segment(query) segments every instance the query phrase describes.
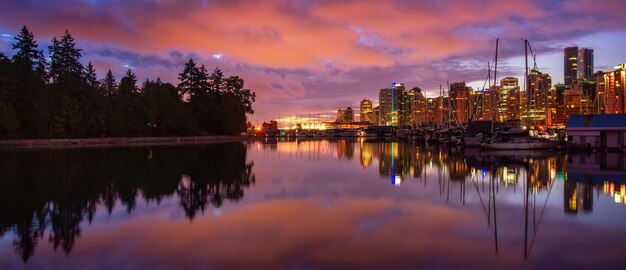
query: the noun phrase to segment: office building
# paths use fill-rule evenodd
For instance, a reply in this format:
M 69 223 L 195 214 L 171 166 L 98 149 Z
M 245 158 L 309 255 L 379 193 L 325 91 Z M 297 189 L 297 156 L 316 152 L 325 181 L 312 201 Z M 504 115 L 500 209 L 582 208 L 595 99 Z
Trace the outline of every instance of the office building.
M 564 85 L 572 85 L 574 81 L 578 79 L 578 46 L 568 47 L 564 49 Z
M 507 77 L 500 80 L 500 88 L 496 87 L 498 104 L 496 109 L 495 114 L 496 119 L 503 122 L 505 121 L 520 120 L 521 116 L 521 111 L 522 105 L 520 101 L 520 93 L 519 80 L 514 77 Z
M 597 106 L 603 113 L 610 114 L 619 114 L 626 113 L 625 90 L 626 92 L 626 63 L 616 66 L 614 71 L 602 73 L 598 72 L 595 76 L 596 92 L 598 93 Z
M 408 91 L 409 104 L 410 124 L 413 125 L 418 126 L 426 122 L 427 122 L 426 117 L 426 100 L 420 88 L 415 87 Z
M 404 102 L 400 102 L 406 94 L 404 85 L 400 83 L 393 83 L 391 88 L 381 89 L 379 93 L 379 106 L 380 112 L 379 117 L 380 125 L 399 125 L 398 120 L 404 116 L 406 109 Z
M 348 108 L 344 110 L 342 109 L 338 109 L 337 113 L 336 122 L 339 123 L 350 123 L 354 122 L 354 113 L 351 107 L 348 107 Z
M 449 94 L 451 105 L 452 114 L 451 116 L 453 121 L 457 121 L 460 123 L 465 123 L 469 121 L 471 108 L 470 101 L 470 96 L 471 88 L 466 86 L 465 81 L 450 84 Z
M 373 105 L 372 101 L 367 99 L 363 99 L 360 103 L 360 121 L 363 122 L 367 122 L 372 123 L 373 121 Z
M 546 125 L 551 125 L 548 120 L 551 118 L 549 108 L 554 101 L 550 100 L 554 97 L 548 92 L 551 88 L 551 78 L 548 74 L 544 74 L 534 69 L 528 75 L 528 80 L 526 92 L 522 93 L 522 97 L 524 109 L 523 114 L 522 112 L 524 122 L 534 126 L 540 125 L 541 126 Z
M 578 50 L 577 68 L 578 72 L 578 80 L 589 80 L 593 79 L 594 69 L 594 50 L 589 48 L 582 48 Z

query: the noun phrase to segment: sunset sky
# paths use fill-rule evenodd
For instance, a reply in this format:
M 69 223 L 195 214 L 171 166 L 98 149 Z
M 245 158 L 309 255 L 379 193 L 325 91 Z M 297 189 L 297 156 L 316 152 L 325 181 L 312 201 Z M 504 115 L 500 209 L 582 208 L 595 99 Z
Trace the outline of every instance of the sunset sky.
M 257 93 L 253 123 L 293 114 L 329 114 L 338 108 L 357 107 L 360 99 L 367 98 L 377 101 L 379 89 L 387 87 L 393 82 L 405 82 L 407 87 L 417 86 L 434 96 L 441 84 L 465 80 L 475 88 L 481 86 L 487 72 L 487 62 L 493 59 L 496 37 L 501 39 L 498 77 L 523 75 L 523 37 L 531 42 L 540 70 L 551 75 L 554 83 L 563 82 L 563 47 L 574 45 L 595 48 L 595 70 L 612 70 L 615 65 L 626 62 L 626 0 L 517 0 L 513 1 L 467 0 L 460 1 L 430 0 L 363 1 L 297 0 L 238 1 L 228 0 L 2 0 L 0 7 L 0 51 L 10 56 L 12 38 L 23 24 L 35 33 L 41 48 L 45 48 L 53 36 L 60 36 L 66 28 L 74 35 L 83 53 L 83 62 L 92 61 L 101 78 L 108 68 L 120 79 L 125 69 L 132 68 L 141 80 L 159 77 L 176 85 L 185 60 L 192 58 L 212 69 L 219 66 L 228 75 L 239 75 L 245 79 L 247 86 Z

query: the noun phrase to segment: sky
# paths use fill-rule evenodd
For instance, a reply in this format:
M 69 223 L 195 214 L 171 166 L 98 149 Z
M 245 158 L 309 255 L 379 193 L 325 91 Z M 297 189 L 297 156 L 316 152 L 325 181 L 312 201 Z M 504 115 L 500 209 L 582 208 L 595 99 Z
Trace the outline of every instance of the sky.
M 92 61 L 101 78 L 110 68 L 119 79 L 126 69 L 132 69 L 141 80 L 159 77 L 176 85 L 185 61 L 191 58 L 211 69 L 218 67 L 228 75 L 239 75 L 257 95 L 251 122 L 256 123 L 290 115 L 333 115 L 338 108 L 358 108 L 359 101 L 366 98 L 377 102 L 379 89 L 391 86 L 391 82 L 403 82 L 408 88 L 419 87 L 430 97 L 438 94 L 439 85 L 465 80 L 473 88 L 481 87 L 487 75 L 487 62 L 494 59 L 496 38 L 500 39 L 498 79 L 508 76 L 523 77 L 524 63 L 523 39 L 529 40 L 540 71 L 551 74 L 554 83 L 563 82 L 563 48 L 569 46 L 590 47 L 595 50 L 595 70 L 612 70 L 615 65 L 626 62 L 626 22 L 624 18 L 625 0 L 448 0 L 391 0 L 387 1 L 349 0 L 97 0 L 0 0 L 0 51 L 11 56 L 13 37 L 24 24 L 34 33 L 42 49 L 48 46 L 52 37 L 62 35 L 67 28 L 74 36 L 82 53 L 84 62 Z

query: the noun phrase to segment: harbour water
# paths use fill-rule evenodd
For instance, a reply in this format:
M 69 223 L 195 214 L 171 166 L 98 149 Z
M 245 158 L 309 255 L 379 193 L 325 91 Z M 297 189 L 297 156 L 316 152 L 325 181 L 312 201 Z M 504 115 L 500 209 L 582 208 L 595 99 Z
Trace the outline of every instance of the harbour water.
M 503 268 L 522 269 L 535 268 L 616 269 L 626 264 L 623 248 L 626 237 L 626 157 L 620 153 L 563 153 L 540 151 L 493 152 L 398 142 L 382 142 L 359 139 L 285 141 L 275 139 L 203 145 L 61 150 L 5 150 L 0 153 L 0 269 L 242 269 L 294 269 Z

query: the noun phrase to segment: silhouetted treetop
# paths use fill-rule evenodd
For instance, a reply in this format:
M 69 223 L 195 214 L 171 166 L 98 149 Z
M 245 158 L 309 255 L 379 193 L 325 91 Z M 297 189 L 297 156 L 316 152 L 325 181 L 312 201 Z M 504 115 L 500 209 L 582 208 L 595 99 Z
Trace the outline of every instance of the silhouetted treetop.
M 82 63 L 80 62 L 81 54 L 81 49 L 76 48 L 76 44 L 72 35 L 66 30 L 60 41 L 55 37 L 53 38 L 51 47 L 49 45 L 49 51 L 51 59 L 50 69 L 50 73 L 54 81 L 58 81 L 61 77 L 65 76 L 71 78 L 81 78 L 84 70 Z
M 26 26 L 23 26 L 18 35 L 14 37 L 15 41 L 12 45 L 13 50 L 17 50 L 12 59 L 17 66 L 26 68 L 32 72 L 36 72 L 42 79 L 45 75 L 46 67 L 46 62 L 43 54 L 43 50 L 39 50 L 36 40 L 34 38 L 34 34 L 28 30 Z

